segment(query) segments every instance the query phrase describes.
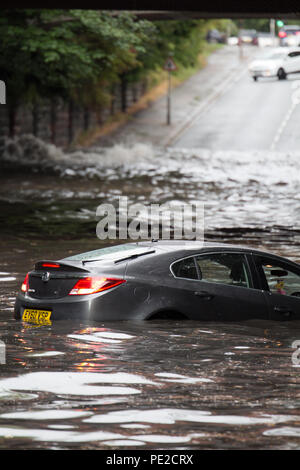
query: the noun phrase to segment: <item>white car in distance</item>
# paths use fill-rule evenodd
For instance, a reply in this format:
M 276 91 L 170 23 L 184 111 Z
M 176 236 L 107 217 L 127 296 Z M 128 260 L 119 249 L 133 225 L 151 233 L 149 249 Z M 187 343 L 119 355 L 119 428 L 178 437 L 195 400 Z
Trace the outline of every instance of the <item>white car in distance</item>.
M 279 81 L 286 78 L 288 74 L 300 73 L 300 47 L 292 48 L 285 48 L 281 47 L 281 48 L 272 49 L 265 54 L 251 62 L 248 67 L 250 74 L 255 81 L 260 77 L 278 77 Z

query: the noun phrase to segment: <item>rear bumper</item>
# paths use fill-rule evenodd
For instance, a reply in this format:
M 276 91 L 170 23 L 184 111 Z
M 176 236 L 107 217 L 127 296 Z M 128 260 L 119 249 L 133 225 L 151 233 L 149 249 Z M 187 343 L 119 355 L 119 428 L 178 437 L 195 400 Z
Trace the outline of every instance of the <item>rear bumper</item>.
M 85 299 L 70 299 L 73 301 L 65 301 L 61 299 L 58 301 L 51 300 L 51 302 L 41 299 L 32 299 L 19 294 L 15 301 L 14 314 L 15 319 L 21 320 L 23 315 L 24 309 L 42 310 L 51 311 L 51 320 L 66 319 L 74 318 L 81 319 L 86 319 L 90 318 L 92 311 L 92 302 Z
M 14 318 L 21 321 L 24 309 L 31 309 L 36 310 L 51 311 L 50 321 L 70 319 L 95 320 L 99 321 L 130 320 L 140 319 L 140 315 L 136 311 L 140 303 L 133 302 L 134 298 L 128 291 L 124 284 L 113 288 L 107 291 L 91 295 L 73 296 L 68 296 L 57 299 L 36 299 L 31 297 L 27 294 L 19 293 L 16 299 L 14 309 Z

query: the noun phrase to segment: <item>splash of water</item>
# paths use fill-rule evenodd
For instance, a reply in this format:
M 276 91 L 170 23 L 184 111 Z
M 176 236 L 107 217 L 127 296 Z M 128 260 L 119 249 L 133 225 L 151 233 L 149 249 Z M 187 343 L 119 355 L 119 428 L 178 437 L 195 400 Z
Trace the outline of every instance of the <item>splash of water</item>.
M 55 171 L 63 175 L 74 176 L 85 176 L 79 171 L 84 169 L 87 171 L 94 169 L 97 176 L 97 170 L 104 168 L 112 168 L 134 164 L 138 161 L 151 161 L 154 155 L 154 152 L 151 146 L 141 143 L 137 143 L 130 147 L 118 144 L 108 148 L 102 148 L 98 147 L 89 149 L 83 149 L 67 152 L 32 135 L 28 134 L 22 135 L 13 139 L 9 138 L 5 139 L 0 158 L 0 163 L 8 165 L 14 165 L 14 167 L 32 167 L 40 171 L 51 168 Z

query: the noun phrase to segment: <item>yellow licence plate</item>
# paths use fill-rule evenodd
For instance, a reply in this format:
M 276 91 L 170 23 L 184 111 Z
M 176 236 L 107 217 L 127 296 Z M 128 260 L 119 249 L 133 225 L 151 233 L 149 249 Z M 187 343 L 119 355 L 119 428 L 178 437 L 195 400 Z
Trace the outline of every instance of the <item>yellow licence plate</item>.
M 23 321 L 31 323 L 44 324 L 51 324 L 50 318 L 51 316 L 51 311 L 43 310 L 28 309 L 24 309 L 23 313 L 22 318 Z

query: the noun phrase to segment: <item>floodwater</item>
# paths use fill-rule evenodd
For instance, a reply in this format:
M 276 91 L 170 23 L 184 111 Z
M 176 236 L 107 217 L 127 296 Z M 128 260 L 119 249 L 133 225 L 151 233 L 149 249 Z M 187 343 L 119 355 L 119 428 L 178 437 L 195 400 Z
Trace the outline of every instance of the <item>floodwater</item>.
M 155 149 L 139 143 L 131 147 L 98 148 L 68 154 L 28 137 L 5 146 L 1 163 L 0 189 L 1 219 L 0 260 L 0 449 L 300 449 L 300 401 L 299 356 L 292 343 L 300 340 L 300 325 L 296 322 L 253 321 L 236 323 L 178 322 L 59 322 L 46 326 L 36 326 L 15 321 L 12 316 L 15 295 L 26 273 L 39 258 L 55 259 L 106 244 L 96 238 L 96 207 L 103 202 L 118 203 L 119 196 L 127 196 L 130 202 L 184 202 L 203 201 L 205 205 L 205 232 L 207 239 L 247 244 L 278 253 L 300 262 L 299 181 L 300 159 L 296 154 L 210 152 L 206 150 Z

